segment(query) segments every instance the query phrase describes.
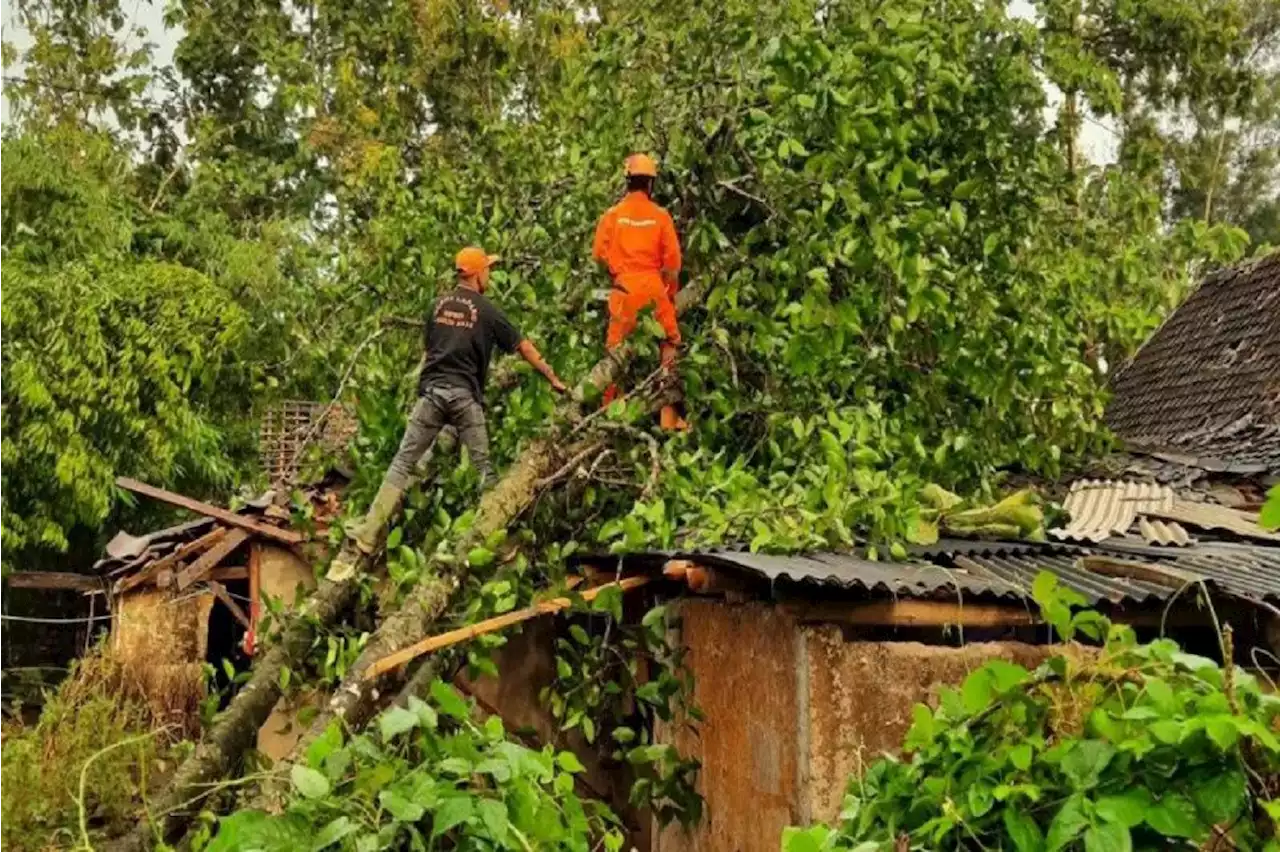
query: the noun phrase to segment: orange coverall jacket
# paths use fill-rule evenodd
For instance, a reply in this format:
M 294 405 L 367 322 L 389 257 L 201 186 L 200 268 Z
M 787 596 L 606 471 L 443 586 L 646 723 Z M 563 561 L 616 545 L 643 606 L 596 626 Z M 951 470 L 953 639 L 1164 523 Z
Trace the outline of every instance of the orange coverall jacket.
M 682 260 L 680 246 L 672 218 L 665 209 L 655 203 L 643 192 L 630 192 L 619 203 L 608 210 L 598 223 L 593 244 L 593 257 L 607 265 L 614 284 L 609 300 L 610 321 L 607 333 L 606 348 L 615 348 L 636 328 L 639 311 L 652 304 L 656 318 L 664 330 L 669 345 L 678 345 L 681 339 L 674 306 L 676 283 Z

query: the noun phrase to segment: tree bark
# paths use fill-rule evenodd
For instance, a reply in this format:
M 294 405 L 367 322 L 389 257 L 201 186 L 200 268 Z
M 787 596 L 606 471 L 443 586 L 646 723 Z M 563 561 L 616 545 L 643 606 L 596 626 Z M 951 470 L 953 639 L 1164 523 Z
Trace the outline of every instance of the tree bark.
M 255 665 L 252 678 L 191 757 L 180 768 L 171 785 L 151 809 L 156 818 L 143 821 L 127 839 L 124 849 L 142 849 L 155 835 L 169 840 L 185 827 L 191 816 L 185 809 L 189 801 L 207 792 L 207 785 L 227 775 L 234 768 L 279 699 L 279 672 L 303 656 L 311 644 L 313 622 L 323 625 L 332 622 L 351 600 L 357 586 L 352 579 L 340 583 L 324 582 L 305 606 L 312 618 L 295 618 L 282 640 Z M 383 621 L 334 694 L 325 711 L 319 715 L 279 769 L 278 777 L 286 777 L 289 766 L 336 717 L 352 730 L 361 727 L 375 709 L 378 697 L 396 689 L 411 672 L 388 674 L 375 683 L 364 683 L 363 672 L 376 660 L 425 637 L 440 614 L 446 610 L 457 583 L 454 579 L 431 573 L 415 586 L 402 606 Z M 535 439 L 517 458 L 498 483 L 482 495 L 473 525 L 456 554 L 463 560 L 471 547 L 510 525 L 532 502 L 538 491 L 538 482 L 554 472 L 573 450 L 551 436 Z M 556 420 L 567 420 L 592 389 L 601 391 L 619 378 L 635 352 L 623 346 L 605 355 L 575 388 L 571 398 L 558 406 Z M 696 283 L 679 293 L 675 307 L 680 314 L 702 301 L 703 287 Z M 255 806 L 280 801 L 282 785 L 271 784 L 254 799 Z M 370 559 L 358 553 L 347 542 L 338 558 L 355 559 L 358 570 L 368 570 Z

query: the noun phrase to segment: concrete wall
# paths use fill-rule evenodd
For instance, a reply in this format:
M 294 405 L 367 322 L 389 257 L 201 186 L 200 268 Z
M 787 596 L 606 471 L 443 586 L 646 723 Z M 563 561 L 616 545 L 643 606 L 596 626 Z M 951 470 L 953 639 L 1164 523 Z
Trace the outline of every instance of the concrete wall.
M 654 852 L 776 852 L 785 826 L 836 820 L 850 775 L 861 771 L 883 753 L 896 750 L 909 726 L 912 706 L 920 701 L 935 705 L 942 685 L 957 684 L 986 660 L 999 656 L 1033 668 L 1053 649 L 1003 641 L 952 648 L 915 643 L 846 641 L 839 627 L 800 625 L 775 607 L 758 603 L 733 605 L 721 600 L 691 598 L 674 605 L 683 619 L 682 637 L 695 682 L 696 701 L 707 716 L 695 734 L 684 728 L 662 731 L 663 737 L 702 762 L 699 784 L 707 805 L 703 822 L 692 833 L 672 826 L 655 835 Z

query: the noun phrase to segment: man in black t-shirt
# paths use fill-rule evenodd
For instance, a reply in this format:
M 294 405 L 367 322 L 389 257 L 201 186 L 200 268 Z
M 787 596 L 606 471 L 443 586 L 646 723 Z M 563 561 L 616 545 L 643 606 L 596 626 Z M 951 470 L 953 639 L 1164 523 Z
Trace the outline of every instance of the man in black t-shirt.
M 551 383 L 556 392 L 565 393 L 567 388 L 533 345 L 485 295 L 492 266 L 499 258 L 469 246 L 456 255 L 457 288 L 438 297 L 425 323 L 426 359 L 419 378 L 419 399 L 410 417 L 398 451 L 364 520 L 347 531 L 362 552 L 370 553 L 412 479 L 414 468 L 444 426 L 453 425 L 481 477 L 482 490 L 491 478 L 486 421 L 483 408 L 483 393 L 493 349 L 519 354 Z

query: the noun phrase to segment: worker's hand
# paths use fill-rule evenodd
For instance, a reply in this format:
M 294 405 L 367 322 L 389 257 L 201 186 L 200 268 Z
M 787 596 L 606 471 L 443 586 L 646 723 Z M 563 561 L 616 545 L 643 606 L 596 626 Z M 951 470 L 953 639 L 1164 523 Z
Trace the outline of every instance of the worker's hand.
M 557 377 L 551 377 L 549 380 L 552 387 L 558 394 L 567 394 L 569 390 L 562 380 Z

